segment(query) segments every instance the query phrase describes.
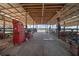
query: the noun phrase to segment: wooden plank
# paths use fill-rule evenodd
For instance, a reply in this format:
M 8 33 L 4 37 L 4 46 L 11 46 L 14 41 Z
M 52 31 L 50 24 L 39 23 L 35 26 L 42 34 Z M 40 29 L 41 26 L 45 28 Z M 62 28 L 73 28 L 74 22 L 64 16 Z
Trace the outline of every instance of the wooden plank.
M 5 9 L 6 10 L 2 10 L 0 11 L 7 13 L 8 14 L 12 13 L 11 12 Z
M 3 6 L 5 8 L 11 8 L 11 6 L 6 3 L 0 3 L 0 6 Z

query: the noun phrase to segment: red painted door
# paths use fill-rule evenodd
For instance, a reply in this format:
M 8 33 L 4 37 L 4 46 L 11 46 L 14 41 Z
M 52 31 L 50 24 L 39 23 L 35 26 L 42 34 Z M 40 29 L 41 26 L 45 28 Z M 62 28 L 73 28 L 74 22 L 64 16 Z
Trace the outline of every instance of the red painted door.
M 24 25 L 20 22 L 16 20 L 13 20 L 13 43 L 16 44 L 20 44 L 24 41 L 25 37 L 24 29 Z

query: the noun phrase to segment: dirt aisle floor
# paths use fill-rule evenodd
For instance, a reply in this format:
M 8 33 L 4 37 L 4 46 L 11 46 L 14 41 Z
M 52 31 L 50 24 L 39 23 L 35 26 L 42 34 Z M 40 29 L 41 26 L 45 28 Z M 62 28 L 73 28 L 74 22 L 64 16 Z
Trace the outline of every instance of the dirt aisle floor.
M 52 35 L 48 33 L 34 33 L 33 38 L 32 40 L 24 42 L 24 43 L 18 46 L 13 47 L 13 48 L 6 49 L 0 53 L 2 54 L 0 55 L 5 55 L 18 56 L 70 56 L 71 54 L 62 47 L 57 38 L 53 33 Z

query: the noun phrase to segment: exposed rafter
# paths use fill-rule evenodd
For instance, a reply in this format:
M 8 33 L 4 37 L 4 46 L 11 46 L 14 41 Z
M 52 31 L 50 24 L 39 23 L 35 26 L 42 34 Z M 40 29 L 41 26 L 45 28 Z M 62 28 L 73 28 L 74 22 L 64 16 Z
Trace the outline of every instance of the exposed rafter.
M 62 8 L 64 7 L 64 4 L 55 4 L 55 3 L 44 3 L 44 5 L 42 3 L 34 3 L 32 4 L 32 3 L 27 3 L 27 4 L 26 3 L 23 3 L 21 4 L 25 10 L 27 10 L 30 13 L 31 16 L 34 19 L 34 21 L 36 21 L 36 23 L 40 23 L 41 24 L 42 23 L 42 24 L 46 24 L 56 14 L 57 11 L 59 11 Z M 45 8 L 43 9 L 43 7 Z M 44 10 L 44 11 L 43 11 Z M 42 16 L 43 15 L 43 16 Z

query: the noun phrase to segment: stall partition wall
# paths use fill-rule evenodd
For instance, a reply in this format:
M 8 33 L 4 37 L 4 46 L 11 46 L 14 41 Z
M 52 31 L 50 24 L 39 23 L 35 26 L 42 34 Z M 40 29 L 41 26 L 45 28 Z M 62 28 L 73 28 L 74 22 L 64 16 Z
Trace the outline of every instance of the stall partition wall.
M 13 19 L 13 41 L 14 45 L 17 44 L 21 44 L 25 39 L 25 35 L 24 28 L 23 24 L 19 21 Z

